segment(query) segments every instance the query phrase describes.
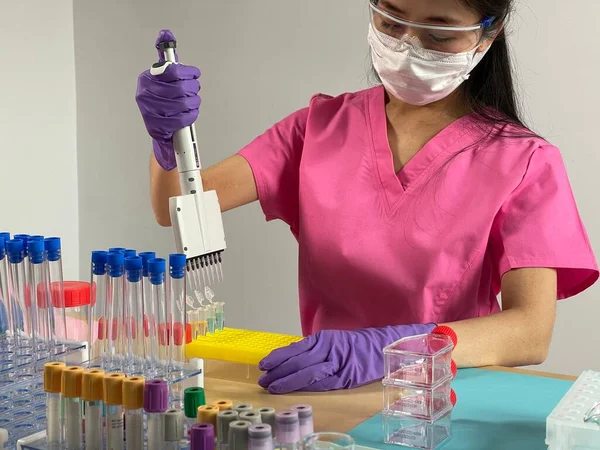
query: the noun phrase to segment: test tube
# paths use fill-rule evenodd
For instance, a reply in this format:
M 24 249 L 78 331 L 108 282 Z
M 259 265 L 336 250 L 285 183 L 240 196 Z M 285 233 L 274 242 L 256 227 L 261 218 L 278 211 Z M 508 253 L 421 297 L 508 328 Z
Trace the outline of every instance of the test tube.
M 66 323 L 66 316 L 63 280 L 63 272 L 61 252 L 61 241 L 59 237 L 49 237 L 43 240 L 47 256 L 49 277 L 49 282 L 53 292 L 56 292 L 56 299 L 54 299 L 54 305 L 49 304 L 49 311 L 51 323 L 51 331 L 55 334 L 56 329 L 55 324 L 56 320 L 64 330 L 64 336 L 58 336 L 67 340 L 72 339 L 68 331 Z
M 276 413 L 274 408 L 270 407 L 262 407 L 258 409 L 258 410 L 261 415 L 261 422 L 267 424 L 271 425 L 271 431 L 273 432 L 275 425 L 275 415 Z
M 314 428 L 312 407 L 307 404 L 299 404 L 297 405 L 293 405 L 290 409 L 297 412 L 299 420 L 300 434 L 300 438 L 302 439 L 310 434 L 314 433 Z
M 47 443 L 50 448 L 58 448 L 62 441 L 61 399 L 62 383 L 62 372 L 66 367 L 65 363 L 59 362 L 51 362 L 44 364 L 43 377 L 43 387 L 46 394 L 46 435 Z
M 154 303 L 152 302 L 151 285 L 149 280 L 148 265 L 149 260 L 155 258 L 155 252 L 142 252 L 138 254 L 142 259 L 142 291 L 144 316 L 143 320 L 145 359 L 145 365 L 146 373 L 155 376 L 153 372 L 157 366 L 158 358 L 158 346 Z
M 209 423 L 216 427 L 217 423 L 217 415 L 219 411 L 218 407 L 211 405 L 203 405 L 198 408 L 197 413 L 197 423 Z
M 167 329 L 172 333 L 168 340 L 170 347 L 170 367 L 171 371 L 182 371 L 186 360 L 186 353 L 185 349 L 186 339 L 186 284 L 185 280 L 186 262 L 186 254 L 171 254 L 169 257 L 169 297 L 167 303 L 167 319 L 168 325 Z
M 124 262 L 126 274 L 125 289 L 125 330 L 128 373 L 137 374 L 143 374 L 144 354 L 144 341 L 142 333 L 143 319 L 142 274 L 142 261 L 141 257 L 133 256 L 135 257 L 126 257 Z
M 230 423 L 229 427 L 228 438 L 228 450 L 247 450 L 248 446 L 248 433 L 251 423 L 247 421 L 243 420 L 238 420 Z
M 89 363 L 89 367 L 103 367 L 106 344 L 106 333 L 107 329 L 106 316 L 107 301 L 106 290 L 107 286 L 106 273 L 106 268 L 108 252 L 98 250 L 92 251 L 91 260 L 91 286 L 89 316 L 88 322 L 90 325 L 88 331 Z
M 184 411 L 186 419 L 186 434 L 197 421 L 197 411 L 199 407 L 206 404 L 205 393 L 204 389 L 201 387 L 189 387 L 184 390 Z
M 147 450 L 162 450 L 164 442 L 164 414 L 167 410 L 168 404 L 168 388 L 166 380 L 155 379 L 146 382 L 144 390 L 144 409 L 147 415 Z
M 252 424 L 256 424 L 261 423 L 261 415 L 258 411 L 254 410 L 250 410 L 252 411 L 246 411 L 239 413 L 239 418 L 240 420 L 244 420 L 249 422 Z
M 8 258 L 6 257 L 5 244 L 5 238 L 1 232 L 0 234 L 0 309 L 1 307 L 0 316 L 0 334 L 2 338 L 8 338 L 12 332 L 12 317 L 11 304 L 9 295 Z
M 82 407 L 82 383 L 84 368 L 76 366 L 66 367 L 62 372 L 62 387 L 61 391 L 64 402 L 65 412 L 65 441 L 67 449 L 76 449 L 78 450 L 83 448 Z
M 222 331 L 224 328 L 224 302 L 219 301 L 213 303 L 215 310 L 215 330 L 218 331 Z
M 49 287 L 47 281 L 44 270 L 45 255 L 44 244 L 43 240 L 30 239 L 28 242 L 29 266 L 30 273 L 29 276 L 30 283 L 29 302 L 30 304 L 29 309 L 31 316 L 30 321 L 33 331 L 32 336 L 40 339 L 48 345 L 51 341 L 50 330 L 50 317 L 45 313 L 51 306 Z
M 98 369 L 91 369 L 84 372 L 82 378 L 82 391 L 81 396 L 84 401 L 84 405 L 85 417 L 84 421 L 85 433 L 85 450 L 102 450 L 103 446 L 103 415 L 104 381 L 105 371 Z
M 166 317 L 165 278 L 166 261 L 162 258 L 153 258 L 148 261 L 148 270 L 151 289 L 152 303 L 154 304 L 158 335 L 158 350 L 159 364 L 155 367 L 156 376 L 160 378 L 166 375 L 166 368 L 169 358 L 169 345 L 168 338 L 169 336 Z
M 197 336 L 204 337 L 208 332 L 208 306 L 201 306 L 196 309 L 197 313 L 198 320 L 197 327 Z
M 123 348 L 122 341 L 122 328 L 124 313 L 123 303 L 124 285 L 124 254 L 120 252 L 109 252 L 107 258 L 108 276 L 107 280 L 108 284 L 107 289 L 107 315 L 108 319 L 107 336 L 107 370 L 123 370 L 123 360 L 121 350 Z
M 238 412 L 231 409 L 227 409 L 218 412 L 217 417 L 217 424 L 216 429 L 218 446 L 220 450 L 228 450 L 228 439 L 229 427 L 231 423 L 239 419 Z
M 214 304 L 210 304 L 206 306 L 207 326 L 207 332 L 210 333 L 214 333 L 215 331 L 216 317 L 216 313 L 215 306 Z
M 213 450 L 215 447 L 215 434 L 214 425 L 207 423 L 198 423 L 193 426 L 190 432 L 190 450 Z
M 238 412 L 238 413 L 242 413 L 248 411 L 253 411 L 253 409 L 254 409 L 252 405 L 247 403 L 239 403 L 241 404 L 236 404 L 232 406 L 232 409 Z
M 25 318 L 26 309 L 24 292 L 26 287 L 25 268 L 24 245 L 23 241 L 19 239 L 13 239 L 6 242 L 6 251 L 8 255 L 10 279 L 9 285 L 10 287 L 10 296 L 12 300 L 13 326 L 14 329 L 13 334 L 19 348 L 24 349 L 32 346 L 32 342 L 28 342 L 26 337 Z
M 165 442 L 163 448 L 165 450 L 181 450 L 180 442 L 184 436 L 184 416 L 181 410 L 177 409 L 170 409 L 165 412 L 164 417 L 164 436 Z
M 290 450 L 294 450 L 298 449 L 300 438 L 300 430 L 298 413 L 295 411 L 283 411 L 276 413 L 275 424 L 275 438 L 280 449 Z
M 229 410 L 231 410 L 233 406 L 232 402 L 230 400 L 222 399 L 221 400 L 217 400 L 212 403 L 211 404 L 218 407 L 220 411 Z
M 103 387 L 104 399 L 106 410 L 106 418 L 105 422 L 106 434 L 107 450 L 124 450 L 123 427 L 122 387 L 125 375 L 120 373 L 105 374 Z
M 248 432 L 249 439 L 248 446 L 248 450 L 273 450 L 274 446 L 273 443 L 272 430 L 269 424 L 260 423 L 258 424 L 254 424 L 249 427 Z
M 123 391 L 123 406 L 125 413 L 125 425 L 126 446 L 127 450 L 143 450 L 144 445 L 143 422 L 143 414 L 144 392 L 145 380 L 141 377 L 129 377 L 124 379 L 122 387 Z

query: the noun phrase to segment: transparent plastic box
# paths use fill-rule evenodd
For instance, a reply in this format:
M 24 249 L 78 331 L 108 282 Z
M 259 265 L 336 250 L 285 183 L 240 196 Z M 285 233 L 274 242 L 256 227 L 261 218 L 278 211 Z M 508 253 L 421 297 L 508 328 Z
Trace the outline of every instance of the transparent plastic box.
M 452 378 L 451 365 L 451 353 L 453 349 L 453 342 L 449 336 L 438 334 L 424 334 L 401 339 L 384 348 L 384 372 L 386 381 L 390 384 L 395 382 L 425 385 L 435 385 Z
M 387 384 L 385 380 L 383 385 L 384 405 L 383 412 L 389 414 L 400 414 L 425 419 L 430 419 L 436 417 L 452 408 L 451 397 L 451 378 L 432 386 L 419 386 L 411 384 L 402 385 L 394 384 Z
M 600 450 L 600 372 L 585 370 L 578 378 L 547 418 L 546 423 L 546 444 L 549 450 Z
M 384 442 L 387 444 L 393 444 L 412 448 L 432 450 L 436 448 L 446 441 L 450 435 L 451 427 L 451 408 L 440 415 L 430 420 L 416 418 L 411 416 L 383 413 L 383 426 Z

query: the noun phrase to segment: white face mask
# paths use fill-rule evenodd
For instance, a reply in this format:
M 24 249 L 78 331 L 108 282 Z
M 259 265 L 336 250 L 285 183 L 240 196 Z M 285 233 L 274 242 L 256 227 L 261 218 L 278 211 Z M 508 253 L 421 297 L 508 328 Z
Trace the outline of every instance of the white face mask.
M 368 36 L 374 67 L 387 91 L 395 97 L 411 105 L 422 106 L 438 101 L 448 96 L 458 88 L 464 81 L 468 79 L 471 72 L 483 58 L 489 48 L 481 52 L 477 52 L 477 48 L 468 52 L 455 54 L 433 51 L 422 48 L 418 39 L 406 35 L 401 39 L 397 39 L 380 32 L 370 25 Z

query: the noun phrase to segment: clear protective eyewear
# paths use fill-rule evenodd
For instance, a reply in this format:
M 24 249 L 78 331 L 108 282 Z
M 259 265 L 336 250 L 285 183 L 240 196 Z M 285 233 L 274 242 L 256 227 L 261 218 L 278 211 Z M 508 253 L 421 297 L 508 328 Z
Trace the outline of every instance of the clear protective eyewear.
M 491 27 L 496 18 L 490 17 L 486 18 L 479 24 L 468 26 L 451 26 L 421 23 L 409 21 L 396 16 L 391 12 L 379 6 L 379 0 L 370 0 L 371 25 L 382 35 L 392 38 L 391 40 L 382 39 L 382 43 L 392 50 L 396 50 L 397 42 L 408 36 L 414 40 L 416 38 L 424 49 L 439 52 L 457 54 L 472 50 L 482 43 L 485 37 L 485 31 Z

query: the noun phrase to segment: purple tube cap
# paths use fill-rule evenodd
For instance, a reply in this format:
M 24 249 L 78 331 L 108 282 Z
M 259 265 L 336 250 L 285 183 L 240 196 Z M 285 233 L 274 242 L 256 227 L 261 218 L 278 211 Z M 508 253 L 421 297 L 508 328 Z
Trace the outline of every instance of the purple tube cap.
M 168 408 L 168 386 L 166 381 L 157 379 L 146 381 L 144 388 L 143 406 L 145 411 L 149 413 L 156 413 L 165 412 Z
M 215 432 L 213 424 L 203 423 L 199 423 L 192 426 L 189 432 L 190 444 L 190 450 L 213 450 L 215 446 Z

